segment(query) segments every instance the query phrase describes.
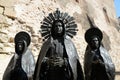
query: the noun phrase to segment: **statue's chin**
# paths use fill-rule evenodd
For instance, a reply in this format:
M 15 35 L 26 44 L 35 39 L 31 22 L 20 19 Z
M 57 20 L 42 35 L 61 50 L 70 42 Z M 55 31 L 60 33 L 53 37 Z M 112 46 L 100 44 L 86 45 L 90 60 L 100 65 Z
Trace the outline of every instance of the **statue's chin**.
M 58 32 L 58 34 L 61 34 L 63 32 Z

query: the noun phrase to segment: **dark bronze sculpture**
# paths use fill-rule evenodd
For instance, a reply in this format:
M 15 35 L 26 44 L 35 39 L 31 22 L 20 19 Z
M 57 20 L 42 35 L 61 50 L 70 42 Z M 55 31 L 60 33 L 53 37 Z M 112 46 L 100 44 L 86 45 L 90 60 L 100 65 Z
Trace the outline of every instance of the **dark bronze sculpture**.
M 85 79 L 88 80 L 114 80 L 115 78 L 115 67 L 112 61 L 110 56 L 109 55 L 107 51 L 101 43 L 102 41 L 103 36 L 101 31 L 99 31 L 101 30 L 95 27 L 88 29 L 85 34 L 85 39 L 88 44 L 84 57 L 84 63 Z
M 31 51 L 28 49 L 28 47 L 30 43 L 31 39 L 28 33 L 22 31 L 22 32 L 17 33 L 15 37 L 15 53 L 11 60 L 10 61 L 5 71 L 3 76 L 3 80 L 32 80 L 33 75 L 35 66 L 35 61 Z
M 15 50 L 18 55 L 18 57 L 16 61 L 15 67 L 14 68 L 10 73 L 10 80 L 28 80 L 27 74 L 23 69 L 21 64 L 22 56 L 23 52 L 24 54 L 25 47 L 28 45 L 24 42 L 26 41 L 20 41 L 16 43 L 15 46 Z
M 67 13 L 62 13 L 58 10 L 57 9 L 54 13 L 50 13 L 48 17 L 45 17 L 41 26 L 42 32 L 41 30 L 42 35 L 46 40 L 42 46 L 40 53 L 38 57 L 38 58 L 35 70 L 34 79 L 35 80 L 83 80 L 83 74 L 82 70 L 81 65 L 78 58 L 77 52 L 74 45 L 70 39 L 70 37 L 73 37 L 76 33 L 76 28 L 77 26 L 74 21 L 74 18 L 69 16 Z

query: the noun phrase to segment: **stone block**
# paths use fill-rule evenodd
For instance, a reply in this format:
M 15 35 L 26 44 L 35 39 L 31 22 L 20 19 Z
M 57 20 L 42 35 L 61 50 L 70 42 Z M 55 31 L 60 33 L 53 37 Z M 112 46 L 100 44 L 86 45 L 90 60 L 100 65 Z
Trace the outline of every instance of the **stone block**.
M 4 16 L 5 15 L 10 18 L 14 19 L 16 15 L 15 16 L 15 12 L 14 8 L 8 8 L 6 7 L 4 12 Z
M 3 7 L 0 7 L 0 14 L 2 14 L 4 10 Z
M 7 7 L 13 6 L 18 0 L 0 0 L 0 5 Z

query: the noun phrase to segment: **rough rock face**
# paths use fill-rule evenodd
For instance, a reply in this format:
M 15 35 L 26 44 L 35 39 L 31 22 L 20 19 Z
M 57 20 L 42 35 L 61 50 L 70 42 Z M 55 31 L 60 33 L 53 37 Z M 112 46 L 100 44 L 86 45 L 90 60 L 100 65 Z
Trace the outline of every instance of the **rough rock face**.
M 104 36 L 103 43 L 106 48 L 109 52 L 116 67 L 116 71 L 120 71 L 120 58 L 119 54 L 120 50 L 120 25 L 116 17 L 114 5 L 114 0 L 0 0 L 0 46 L 0 64 L 1 62 L 0 69 L 0 80 L 2 80 L 2 76 L 5 69 L 10 59 L 14 52 L 14 37 L 17 32 L 22 31 L 26 31 L 31 35 L 32 41 L 31 45 L 29 46 L 32 50 L 35 57 L 36 58 L 39 53 L 41 46 L 43 42 L 41 36 L 39 32 L 40 28 L 41 22 L 45 16 L 49 15 L 47 14 L 54 11 L 58 8 L 63 12 L 67 12 L 68 13 L 76 19 L 76 22 L 78 26 L 78 30 L 79 30 L 76 36 L 72 39 L 73 41 L 74 42 L 79 54 L 81 63 L 83 64 L 84 54 L 86 46 L 86 43 L 84 39 L 84 34 L 87 29 L 91 27 L 90 26 L 87 16 L 87 14 L 90 18 L 95 24 L 97 26 L 103 31 Z M 119 80 L 117 76 L 116 80 Z

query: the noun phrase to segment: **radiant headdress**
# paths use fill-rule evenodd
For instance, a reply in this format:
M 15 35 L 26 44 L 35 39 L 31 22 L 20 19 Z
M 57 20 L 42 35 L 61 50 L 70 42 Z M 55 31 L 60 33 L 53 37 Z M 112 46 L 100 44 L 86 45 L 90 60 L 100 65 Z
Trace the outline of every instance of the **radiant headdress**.
M 54 37 L 54 31 L 53 30 L 55 26 L 54 26 L 56 22 L 60 22 L 62 25 L 63 29 L 62 36 L 67 35 L 71 37 L 71 38 L 75 35 L 76 35 L 77 28 L 76 30 L 77 26 L 77 23 L 76 25 L 74 18 L 70 16 L 66 13 L 63 13 L 61 12 L 57 9 L 55 12 L 51 13 L 49 13 L 49 15 L 43 19 L 43 21 L 41 27 L 41 34 L 43 38 L 44 36 L 44 39 L 47 39 L 51 37 L 51 36 Z

